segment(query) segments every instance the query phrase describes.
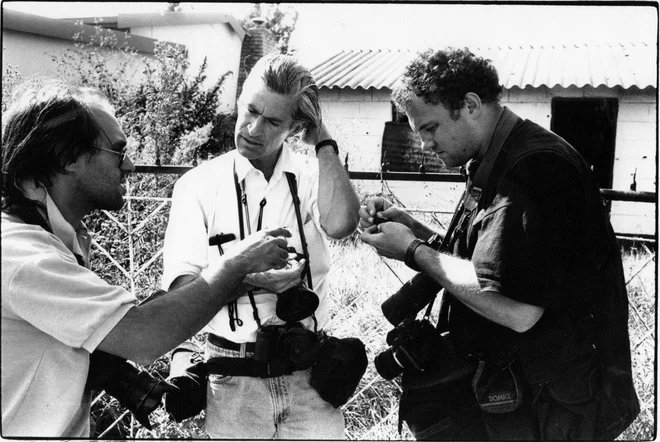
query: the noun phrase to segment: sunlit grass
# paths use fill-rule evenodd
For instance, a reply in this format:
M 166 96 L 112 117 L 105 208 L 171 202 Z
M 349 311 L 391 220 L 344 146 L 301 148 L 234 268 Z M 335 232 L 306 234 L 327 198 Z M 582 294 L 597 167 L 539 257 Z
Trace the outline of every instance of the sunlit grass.
M 402 434 L 398 433 L 398 409 L 400 390 L 398 382 L 386 381 L 377 374 L 373 362 L 374 356 L 386 349 L 385 336 L 392 327 L 383 316 L 380 307 L 381 303 L 400 288 L 401 284 L 416 274 L 400 262 L 379 258 L 373 249 L 353 237 L 330 245 L 332 263 L 329 278 L 331 293 L 329 300 L 331 317 L 327 330 L 330 334 L 340 337 L 359 337 L 367 347 L 369 366 L 353 398 L 342 408 L 345 417 L 347 438 L 373 440 L 414 439 L 404 423 Z M 630 301 L 630 333 L 635 383 L 642 408 L 639 418 L 621 435 L 620 440 L 654 440 L 655 414 L 655 331 L 656 306 L 655 291 L 656 269 L 655 253 L 642 247 L 622 251 Z M 178 425 L 160 407 L 151 417 L 154 427 L 153 431 L 146 430 L 126 416 L 122 423 L 124 435 L 133 430 L 131 437 L 180 439 L 205 438 L 202 415 Z M 160 372 L 167 375 L 167 356 L 153 365 Z

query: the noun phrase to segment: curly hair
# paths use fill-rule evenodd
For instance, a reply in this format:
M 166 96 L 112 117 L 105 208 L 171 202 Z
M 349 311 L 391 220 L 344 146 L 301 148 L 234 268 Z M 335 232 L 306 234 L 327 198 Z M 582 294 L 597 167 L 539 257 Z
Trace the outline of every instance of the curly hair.
M 20 184 L 28 179 L 45 186 L 51 185 L 51 178 L 57 174 L 67 173 L 65 167 L 74 162 L 83 154 L 89 154 L 91 158 L 99 152 L 94 147 L 97 137 L 103 133 L 89 108 L 90 103 L 112 111 L 112 107 L 105 97 L 93 89 L 71 87 L 61 81 L 53 80 L 41 85 L 26 85 L 21 96 L 17 100 L 3 115 L 2 136 L 2 211 L 11 212 L 13 207 L 18 206 L 34 205 L 37 203 L 25 197 Z
M 319 99 L 319 90 L 312 75 L 308 69 L 304 67 L 293 57 L 276 53 L 271 53 L 258 60 L 250 73 L 259 73 L 270 91 L 284 96 L 293 97 L 297 102 L 291 116 L 294 122 L 302 123 L 302 130 L 313 130 L 320 127 L 322 123 L 321 110 Z
M 404 113 L 414 97 L 421 97 L 425 103 L 437 105 L 441 103 L 458 118 L 458 111 L 463 107 L 465 95 L 469 92 L 477 94 L 483 103 L 498 103 L 502 90 L 496 69 L 490 64 L 490 60 L 476 56 L 467 49 L 456 49 L 450 47 L 444 50 L 434 51 L 430 49 L 421 53 L 406 68 L 403 76 L 394 88 L 392 97 L 397 107 Z

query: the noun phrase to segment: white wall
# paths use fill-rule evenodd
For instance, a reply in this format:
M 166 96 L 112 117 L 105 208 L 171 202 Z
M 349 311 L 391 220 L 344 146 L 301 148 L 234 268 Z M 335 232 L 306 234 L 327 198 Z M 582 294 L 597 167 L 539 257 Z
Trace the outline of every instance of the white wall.
M 4 29 L 2 33 L 2 47 L 3 51 L 2 68 L 4 72 L 8 65 L 15 66 L 23 78 L 32 77 L 50 77 L 66 79 L 52 58 L 56 56 L 61 58 L 65 54 L 67 49 L 74 49 L 74 42 L 70 40 L 48 37 L 35 34 Z M 143 70 L 143 66 L 139 59 L 135 59 L 131 67 L 134 76 L 138 79 Z M 108 60 L 108 65 L 111 70 L 119 65 L 119 58 Z M 153 59 L 153 54 L 140 52 L 139 56 Z
M 349 152 L 349 166 L 350 170 L 369 171 L 380 171 L 381 148 L 384 126 L 384 122 L 392 120 L 390 97 L 390 91 L 382 89 L 378 90 L 323 88 L 320 95 L 324 121 L 331 134 L 338 140 L 342 161 L 345 154 Z
M 54 76 L 57 72 L 56 65 L 52 60 L 52 54 L 61 53 L 68 48 L 73 48 L 73 42 L 68 40 L 56 39 L 23 32 L 18 32 L 11 30 L 3 30 L 2 49 L 2 67 L 4 72 L 8 65 L 12 65 L 16 67 L 22 76 L 26 77 L 35 75 L 44 76 Z
M 230 70 L 233 74 L 224 81 L 220 101 L 219 109 L 226 112 L 231 111 L 235 108 L 235 101 L 237 86 L 241 45 L 241 40 L 228 23 L 140 27 L 131 28 L 131 33 L 160 40 L 164 40 L 185 45 L 188 49 L 191 75 L 196 75 L 205 57 L 207 57 L 207 79 L 204 86 L 209 88 L 223 75 Z
M 656 127 L 657 119 L 655 91 L 649 90 L 645 91 L 587 87 L 565 89 L 559 88 L 515 89 L 504 92 L 501 102 L 521 117 L 531 120 L 549 130 L 551 121 L 551 102 L 553 97 L 578 98 L 618 98 L 619 104 L 613 177 L 613 190 L 629 190 L 633 172 L 637 167 L 637 191 L 656 192 L 657 136 Z M 391 120 L 390 90 L 330 89 L 324 88 L 321 92 L 322 106 L 325 112 L 326 123 L 340 144 L 340 151 L 349 153 L 349 169 L 355 171 L 380 171 L 381 151 L 384 123 Z M 387 182 L 388 187 L 409 207 L 443 210 L 452 210 L 463 186 L 459 184 L 439 183 Z M 611 220 L 615 230 L 620 233 L 651 234 L 656 232 L 655 203 L 616 202 L 612 203 Z M 383 184 L 378 182 L 356 181 L 356 185 L 363 193 L 376 193 L 383 190 Z

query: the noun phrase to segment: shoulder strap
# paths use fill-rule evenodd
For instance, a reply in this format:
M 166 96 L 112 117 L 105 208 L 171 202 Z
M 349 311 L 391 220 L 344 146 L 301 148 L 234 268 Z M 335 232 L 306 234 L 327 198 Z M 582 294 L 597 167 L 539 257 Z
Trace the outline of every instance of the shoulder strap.
M 468 191 L 470 198 L 474 200 L 474 203 L 478 204 L 484 189 L 488 183 L 492 170 L 497 159 L 505 142 L 519 118 L 519 117 L 506 107 L 504 107 L 503 111 L 496 125 L 487 150 L 485 155 L 476 171 L 474 178 L 468 181 Z
M 237 209 L 239 221 L 239 225 L 240 237 L 241 240 L 245 239 L 244 223 L 242 207 L 241 206 L 242 194 L 236 171 L 236 164 L 234 160 L 233 169 L 233 173 L 235 188 L 237 205 Z
M 301 204 L 298 194 L 297 182 L 294 174 L 290 172 L 285 172 L 285 173 L 292 197 L 296 214 L 300 237 L 303 250 L 303 255 L 307 263 L 306 269 L 305 270 L 310 291 L 313 290 L 311 271 L 308 248 L 304 232 L 303 223 L 300 206 Z

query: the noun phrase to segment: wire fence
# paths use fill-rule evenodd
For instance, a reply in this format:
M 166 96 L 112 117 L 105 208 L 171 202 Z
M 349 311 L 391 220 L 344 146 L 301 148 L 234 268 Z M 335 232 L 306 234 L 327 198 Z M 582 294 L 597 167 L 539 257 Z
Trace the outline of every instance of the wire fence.
M 371 248 L 361 243 L 355 235 L 349 239 L 331 245 L 332 261 L 329 277 L 331 290 L 330 303 L 331 319 L 326 329 L 330 334 L 340 337 L 357 336 L 365 343 L 370 364 L 354 396 L 342 408 L 346 422 L 346 438 L 353 440 L 413 439 L 405 424 L 399 434 L 398 426 L 398 400 L 401 390 L 399 381 L 387 381 L 378 375 L 373 363 L 374 357 L 387 348 L 385 336 L 392 327 L 380 312 L 380 304 L 415 273 L 399 262 L 380 258 Z M 132 190 L 141 196 L 129 196 L 123 209 L 119 213 L 101 212 L 90 227 L 95 240 L 93 244 L 93 269 L 108 281 L 122 284 L 140 299 L 159 287 L 162 270 L 162 244 L 171 200 L 168 196 L 175 179 L 156 178 L 158 182 Z M 655 251 L 643 244 L 632 250 L 629 259 L 624 260 L 630 304 L 631 345 L 636 386 L 642 405 L 642 413 L 624 438 L 632 440 L 644 440 L 655 428 L 655 352 L 656 348 L 655 303 L 656 260 Z M 158 427 L 170 427 L 169 437 L 190 437 L 190 433 L 171 433 L 172 423 L 162 411 L 158 424 L 151 432 L 140 428 L 126 412 L 122 412 L 95 433 L 105 437 L 121 424 L 130 428 L 127 437 L 158 437 L 164 434 Z M 441 228 L 446 227 L 451 213 L 407 208 L 430 224 L 435 223 Z M 142 196 L 148 187 L 159 189 L 154 196 Z M 100 394 L 94 401 L 102 402 L 104 397 Z M 160 370 L 167 370 L 165 359 Z

